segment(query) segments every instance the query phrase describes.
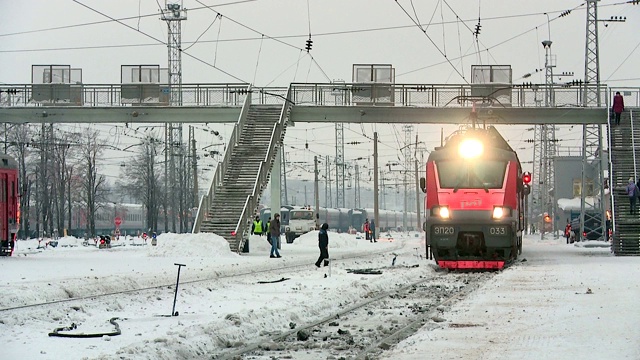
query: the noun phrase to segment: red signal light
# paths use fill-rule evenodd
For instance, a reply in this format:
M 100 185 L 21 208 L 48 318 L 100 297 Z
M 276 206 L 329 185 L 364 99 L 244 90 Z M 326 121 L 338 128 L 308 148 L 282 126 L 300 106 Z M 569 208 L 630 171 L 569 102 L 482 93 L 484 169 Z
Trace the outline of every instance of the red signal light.
M 532 176 L 530 172 L 524 172 L 522 178 L 524 184 L 530 184 L 532 179 Z

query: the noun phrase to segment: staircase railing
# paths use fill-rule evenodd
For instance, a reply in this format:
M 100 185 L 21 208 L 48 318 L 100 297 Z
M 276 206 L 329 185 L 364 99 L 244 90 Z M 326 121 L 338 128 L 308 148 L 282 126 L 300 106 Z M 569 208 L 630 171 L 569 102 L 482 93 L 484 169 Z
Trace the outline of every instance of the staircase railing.
M 245 234 L 249 228 L 250 216 L 252 219 L 254 211 L 257 207 L 262 188 L 267 182 L 271 169 L 272 162 L 276 156 L 276 152 L 282 144 L 282 137 L 288 116 L 293 103 L 290 100 L 292 95 L 291 86 L 289 86 L 284 104 L 281 111 L 279 119 L 273 129 L 267 153 L 261 162 L 259 168 L 259 172 L 257 177 L 251 194 L 247 198 L 241 215 L 233 234 L 238 242 L 238 251 L 243 249 L 246 238 Z
M 632 149 L 633 165 L 634 177 L 634 181 L 637 181 L 638 179 L 637 175 L 636 156 L 635 135 L 634 128 L 632 111 L 630 111 L 630 118 L 631 130 L 630 134 L 631 134 Z
M 222 186 L 227 168 L 230 163 L 233 151 L 239 141 L 242 130 L 246 121 L 247 115 L 251 105 L 251 87 L 249 86 L 245 100 L 240 114 L 238 120 L 234 126 L 223 160 L 218 163 L 215 174 L 213 176 L 209 190 L 201 199 L 194 223 L 192 233 L 196 233 L 200 232 L 200 228 L 203 221 L 207 219 L 209 214 L 211 203 L 218 188 Z M 226 234 L 218 234 L 222 236 Z
M 609 110 L 608 115 L 607 137 L 608 135 L 608 148 L 610 149 L 608 152 L 608 157 L 609 197 L 610 201 L 611 221 L 611 230 L 615 233 L 616 226 L 615 217 L 616 213 L 615 208 L 615 189 L 616 184 L 613 180 L 613 160 L 612 156 L 613 152 L 611 149 L 612 145 L 613 147 L 611 129 L 612 129 L 611 122 L 614 120 L 610 117 L 611 113 Z M 609 234 L 605 234 L 605 239 L 608 239 Z M 605 219 L 606 221 L 606 214 Z M 606 226 L 605 231 L 606 233 Z

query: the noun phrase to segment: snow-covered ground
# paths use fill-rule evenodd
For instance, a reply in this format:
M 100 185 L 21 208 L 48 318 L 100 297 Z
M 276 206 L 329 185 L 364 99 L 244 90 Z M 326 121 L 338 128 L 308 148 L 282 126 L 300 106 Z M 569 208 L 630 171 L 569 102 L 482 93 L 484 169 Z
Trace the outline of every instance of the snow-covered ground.
M 111 250 L 82 245 L 82 240 L 61 238 L 56 248 L 38 249 L 38 241 L 20 241 L 14 257 L 0 259 L 0 308 L 158 285 L 166 286 L 146 291 L 9 311 L 0 312 L 0 359 L 179 359 L 206 358 L 217 349 L 249 342 L 257 336 L 287 330 L 291 322 L 305 324 L 333 313 L 340 306 L 358 301 L 372 292 L 436 273 L 431 262 L 416 256 L 423 253 L 424 241 L 412 234 L 397 234 L 373 244 L 354 235 L 330 233 L 330 255 L 336 259 L 329 272 L 328 268 L 316 269 L 313 264 L 318 256 L 317 232 L 312 232 L 290 244 L 282 243 L 281 259 L 268 258 L 269 246 L 265 238 L 253 237 L 250 243 L 251 253 L 240 255 L 230 252 L 226 241 L 214 235 L 160 235 L 156 248 L 150 245 L 132 246 L 133 239 L 119 240 Z M 446 322 L 431 324 L 382 355 L 382 359 L 541 359 L 640 359 L 640 315 L 635 304 L 640 294 L 640 258 L 612 256 L 607 248 L 564 245 L 564 239 L 540 241 L 538 236 L 526 237 L 523 257 L 527 260 L 503 271 L 478 290 L 440 315 Z M 390 253 L 366 257 L 359 260 L 337 260 L 350 254 L 365 254 L 385 250 L 398 254 L 396 265 L 421 265 L 405 271 L 386 271 L 376 278 L 347 273 L 346 268 L 389 266 L 393 257 Z M 78 324 L 77 332 L 109 332 L 114 328 L 107 320 L 118 316 L 122 336 L 76 339 L 48 337 L 54 328 Z M 187 264 L 180 274 L 181 281 L 176 306 L 179 317 L 160 317 L 172 311 L 177 270 L 175 263 Z M 241 274 L 256 270 L 258 274 L 200 282 L 189 282 L 230 274 Z M 257 282 L 284 278 L 291 279 L 277 283 L 261 284 Z M 281 265 L 290 265 L 288 269 L 274 270 Z

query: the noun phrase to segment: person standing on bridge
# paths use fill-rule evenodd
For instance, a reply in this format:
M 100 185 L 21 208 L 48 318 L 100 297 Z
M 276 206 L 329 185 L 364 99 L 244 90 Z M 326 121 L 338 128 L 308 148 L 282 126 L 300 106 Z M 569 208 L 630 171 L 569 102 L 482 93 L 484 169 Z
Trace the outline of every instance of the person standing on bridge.
M 640 190 L 634 181 L 633 178 L 629 178 L 629 182 L 626 188 L 626 192 L 629 198 L 630 206 L 630 214 L 633 215 L 635 211 L 636 204 L 636 200 L 639 194 L 640 194 Z
M 315 265 L 316 267 L 320 267 L 323 260 L 324 260 L 324 266 L 328 266 L 329 264 L 328 244 L 329 240 L 327 231 L 329 226 L 328 223 L 323 223 L 319 232 L 319 243 L 320 255 Z
M 271 241 L 271 247 L 270 258 L 281 258 L 278 249 L 278 244 L 280 236 L 280 214 L 276 213 L 273 220 L 271 221 L 269 226 L 269 230 Z
M 615 124 L 618 125 L 620 124 L 620 120 L 621 114 L 624 110 L 624 101 L 623 96 L 619 93 L 621 92 L 617 91 L 615 97 L 614 95 L 612 109 L 615 115 Z

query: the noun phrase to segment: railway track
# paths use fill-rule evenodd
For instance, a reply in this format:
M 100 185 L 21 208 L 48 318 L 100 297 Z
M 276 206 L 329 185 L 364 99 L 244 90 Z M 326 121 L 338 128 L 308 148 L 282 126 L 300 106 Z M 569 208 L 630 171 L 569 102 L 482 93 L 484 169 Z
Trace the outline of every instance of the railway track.
M 169 282 L 150 286 L 146 286 L 123 290 L 78 296 L 70 296 L 70 297 L 15 306 L 0 308 L 0 313 L 6 313 L 13 310 L 42 307 L 80 301 L 91 300 L 114 296 L 132 294 L 166 288 L 173 288 L 176 282 Z M 261 267 L 257 269 L 232 273 L 219 273 L 215 276 L 211 276 L 192 280 L 184 280 L 180 282 L 180 286 L 191 285 L 196 285 L 214 281 L 226 280 L 248 276 L 253 276 L 261 274 L 265 272 L 283 272 L 305 268 L 309 268 L 310 264 L 308 259 L 295 261 L 284 266 L 268 267 Z M 360 259 L 370 257 L 396 252 L 404 246 L 404 242 L 402 241 L 395 246 L 388 248 L 375 251 L 360 252 L 351 254 L 338 255 L 332 259 L 333 263 L 338 263 L 350 260 Z
M 443 311 L 456 301 L 462 299 L 496 274 L 495 272 L 472 273 L 450 273 L 443 271 L 438 277 L 422 278 L 400 287 L 374 294 L 358 303 L 336 312 L 322 319 L 276 334 L 239 348 L 224 351 L 211 355 L 215 359 L 253 359 L 276 358 L 314 359 L 326 358 L 345 359 L 375 359 L 383 352 L 412 334 L 425 325 L 437 327 L 439 322 L 444 321 Z

